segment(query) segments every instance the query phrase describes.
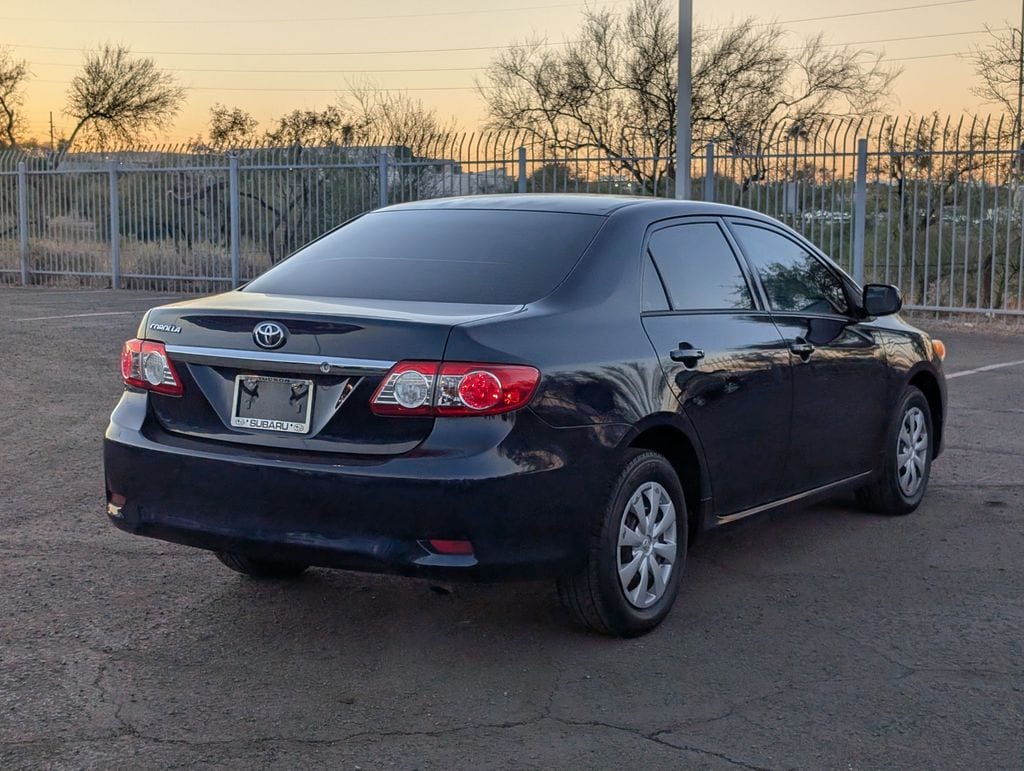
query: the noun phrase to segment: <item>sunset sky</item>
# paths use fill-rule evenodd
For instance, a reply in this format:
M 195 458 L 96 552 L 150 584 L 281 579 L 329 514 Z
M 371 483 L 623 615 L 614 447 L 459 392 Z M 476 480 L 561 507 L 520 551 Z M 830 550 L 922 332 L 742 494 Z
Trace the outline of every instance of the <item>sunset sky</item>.
M 187 103 L 170 132 L 154 139 L 181 142 L 203 131 L 213 102 L 246 108 L 265 124 L 289 109 L 321 107 L 338 99 L 351 79 L 371 77 L 384 88 L 405 90 L 468 129 L 477 129 L 483 117 L 482 104 L 472 85 L 499 47 L 539 33 L 556 42 L 574 37 L 582 5 L 566 0 L 444 0 L 430 4 L 409 0 L 283 3 L 259 0 L 237 3 L 179 0 L 172 4 L 126 3 L 121 0 L 6 2 L 0 13 L 0 42 L 29 62 L 34 76 L 27 89 L 29 136 L 48 141 L 50 110 L 59 136 L 70 131 L 70 120 L 62 113 L 66 89 L 80 62 L 82 51 L 104 42 L 129 44 L 135 53 L 150 54 L 189 90 Z M 884 13 L 864 13 L 931 4 L 938 0 L 875 0 L 843 5 L 811 0 L 780 0 L 770 3 L 741 0 L 694 0 L 696 23 L 716 27 L 749 14 L 783 22 L 796 46 L 802 36 L 822 31 L 829 41 L 883 51 L 903 67 L 890 110 L 896 114 L 990 112 L 969 91 L 975 80 L 970 63 L 954 55 L 985 39 L 984 24 L 997 28 L 1020 25 L 1021 0 L 972 0 Z M 625 7 L 626 1 L 592 2 L 593 7 Z M 825 19 L 843 14 L 865 14 Z

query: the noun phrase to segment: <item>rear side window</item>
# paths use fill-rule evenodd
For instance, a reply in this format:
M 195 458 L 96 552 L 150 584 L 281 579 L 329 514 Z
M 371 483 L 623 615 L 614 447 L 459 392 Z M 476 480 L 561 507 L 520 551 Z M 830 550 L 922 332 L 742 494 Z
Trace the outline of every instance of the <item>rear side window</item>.
M 734 253 L 720 227 L 713 223 L 691 223 L 662 229 L 655 232 L 650 239 L 649 248 L 674 310 L 748 310 L 754 308 L 750 290 Z
M 593 215 L 526 211 L 437 209 L 374 212 L 359 218 L 299 250 L 296 254 L 247 285 L 246 291 L 288 295 L 486 304 L 522 304 L 538 300 L 551 292 L 570 272 L 605 220 Z
M 642 300 L 642 312 L 668 311 L 670 307 L 661 280 L 649 254 L 645 260 L 643 271 Z

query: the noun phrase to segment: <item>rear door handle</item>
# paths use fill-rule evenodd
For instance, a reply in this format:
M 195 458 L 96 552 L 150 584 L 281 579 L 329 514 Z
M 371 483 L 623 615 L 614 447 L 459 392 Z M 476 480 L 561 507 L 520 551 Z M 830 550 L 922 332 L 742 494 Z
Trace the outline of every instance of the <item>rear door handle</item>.
M 790 343 L 790 350 L 799 356 L 805 361 L 808 359 L 815 349 L 814 345 L 801 338 L 798 338 Z
M 691 347 L 686 344 L 680 344 L 680 347 L 670 352 L 670 357 L 673 361 L 685 363 L 683 364 L 690 367 L 695 366 L 698 361 L 702 360 L 705 356 L 704 350 Z

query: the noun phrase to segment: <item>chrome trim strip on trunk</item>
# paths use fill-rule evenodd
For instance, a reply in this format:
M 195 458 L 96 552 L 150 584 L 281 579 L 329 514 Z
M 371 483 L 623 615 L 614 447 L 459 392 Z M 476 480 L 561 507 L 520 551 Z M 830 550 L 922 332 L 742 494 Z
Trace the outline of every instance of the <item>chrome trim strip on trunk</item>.
M 781 499 L 723 517 L 717 517 L 717 524 L 724 524 L 732 522 L 778 507 L 792 503 L 821 493 L 825 493 L 832 489 L 841 487 L 871 476 L 874 472 L 868 471 Z
M 392 361 L 271 352 L 174 345 L 166 345 L 165 349 L 170 356 L 185 362 L 235 367 L 244 366 L 270 371 L 309 372 L 337 375 L 382 375 L 391 369 L 396 362 Z

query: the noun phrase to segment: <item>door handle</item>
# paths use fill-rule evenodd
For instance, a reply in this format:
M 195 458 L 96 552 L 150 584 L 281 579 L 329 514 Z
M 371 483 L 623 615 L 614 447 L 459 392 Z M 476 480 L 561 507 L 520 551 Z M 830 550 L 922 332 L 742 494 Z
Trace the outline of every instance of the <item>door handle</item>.
M 807 361 L 815 349 L 814 345 L 801 338 L 797 338 L 790 343 L 790 350 L 794 353 L 801 357 L 802 361 Z
M 686 367 L 690 368 L 695 367 L 698 361 L 702 360 L 705 356 L 704 350 L 694 348 L 686 343 L 680 343 L 680 347 L 670 352 L 670 358 L 674 361 L 683 363 Z

